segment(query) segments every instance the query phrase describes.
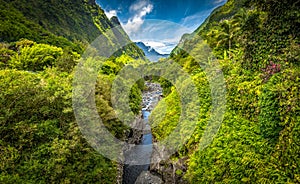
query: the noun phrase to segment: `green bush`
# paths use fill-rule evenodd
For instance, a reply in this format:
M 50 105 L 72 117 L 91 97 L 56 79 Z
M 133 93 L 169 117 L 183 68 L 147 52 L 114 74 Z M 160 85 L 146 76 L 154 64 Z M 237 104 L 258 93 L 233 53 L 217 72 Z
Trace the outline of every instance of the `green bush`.
M 14 56 L 13 56 L 9 62 L 9 67 L 14 68 L 21 70 L 34 71 L 40 71 L 46 68 L 46 67 L 50 67 L 54 65 L 57 59 L 63 54 L 63 50 L 60 48 L 53 46 L 52 46 L 45 44 L 35 44 L 32 46 L 27 46 L 20 48 L 20 53 L 18 53 Z

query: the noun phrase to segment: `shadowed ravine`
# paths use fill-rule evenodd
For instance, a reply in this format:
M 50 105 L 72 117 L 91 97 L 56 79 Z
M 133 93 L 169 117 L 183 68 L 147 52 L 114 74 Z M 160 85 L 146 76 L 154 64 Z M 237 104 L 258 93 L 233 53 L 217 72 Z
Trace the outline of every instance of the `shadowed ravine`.
M 148 87 L 148 90 L 143 92 L 143 103 L 142 116 L 143 120 L 142 123 L 144 124 L 145 130 L 150 130 L 150 131 L 143 131 L 146 132 L 142 135 L 142 139 L 138 145 L 148 145 L 150 146 L 136 147 L 135 147 L 130 150 L 125 154 L 125 158 L 128 159 L 132 160 L 134 158 L 142 158 L 144 163 L 150 163 L 152 152 L 152 138 L 152 134 L 151 132 L 150 126 L 148 123 L 148 118 L 150 115 L 152 110 L 158 102 L 160 100 L 162 93 L 162 89 L 159 84 L 150 83 L 146 82 L 146 86 Z M 148 178 L 142 176 L 145 172 L 142 171 L 148 171 L 150 166 L 150 164 L 142 165 L 137 165 L 139 164 L 135 165 L 124 165 L 123 172 L 123 184 L 131 184 L 144 182 L 146 183 L 148 182 L 143 180 L 150 180 L 150 178 L 146 179 Z

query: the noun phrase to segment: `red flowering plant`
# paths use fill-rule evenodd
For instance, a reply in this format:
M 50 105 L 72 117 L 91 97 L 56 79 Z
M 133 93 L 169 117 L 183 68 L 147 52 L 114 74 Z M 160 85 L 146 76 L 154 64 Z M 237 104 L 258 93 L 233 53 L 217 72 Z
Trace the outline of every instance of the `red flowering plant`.
M 262 78 L 263 76 L 263 81 L 265 82 L 269 80 L 269 78 L 275 74 L 276 73 L 280 72 L 281 70 L 281 65 L 279 64 L 277 64 L 272 61 L 270 61 L 270 62 L 267 66 L 267 67 L 261 70 L 264 72 Z

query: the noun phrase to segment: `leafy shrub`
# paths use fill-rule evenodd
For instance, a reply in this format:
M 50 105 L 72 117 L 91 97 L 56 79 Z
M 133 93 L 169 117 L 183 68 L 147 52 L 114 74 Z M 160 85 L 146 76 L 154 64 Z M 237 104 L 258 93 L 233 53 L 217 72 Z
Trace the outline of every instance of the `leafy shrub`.
M 36 71 L 40 71 L 44 69 L 46 68 L 44 67 L 49 67 L 53 66 L 58 58 L 63 54 L 63 50 L 60 48 L 53 46 L 52 46 L 45 44 L 34 44 L 33 46 L 29 47 L 30 46 L 25 46 L 21 48 L 20 49 L 20 53 L 16 54 L 14 57 L 13 56 L 9 62 L 9 66 L 12 68 L 20 69 L 21 70 Z

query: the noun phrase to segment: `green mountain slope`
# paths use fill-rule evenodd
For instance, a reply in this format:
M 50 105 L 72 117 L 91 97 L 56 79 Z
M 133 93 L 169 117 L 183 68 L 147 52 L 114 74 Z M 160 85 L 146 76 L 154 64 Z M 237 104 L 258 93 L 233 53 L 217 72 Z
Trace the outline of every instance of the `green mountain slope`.
M 36 41 L 40 43 L 46 43 L 62 47 L 70 47 L 74 50 L 79 51 L 81 50 L 80 45 L 76 45 L 67 39 L 56 35 L 48 31 L 38 24 L 25 17 L 22 12 L 19 11 L 14 7 L 7 2 L 0 0 L 0 12 L 1 16 L 0 21 L 0 42 L 10 42 L 17 41 L 23 38 L 25 38 Z
M 191 75 L 199 91 L 201 114 L 194 134 L 188 142 L 168 161 L 161 164 L 159 169 L 164 178 L 184 178 L 190 183 L 300 183 L 300 168 L 299 164 L 300 144 L 299 134 L 300 124 L 300 34 L 299 29 L 300 21 L 299 1 L 283 0 L 265 0 L 247 1 L 229 0 L 226 4 L 214 11 L 204 24 L 191 35 L 185 35 L 180 45 L 174 50 L 170 59 L 180 64 Z M 217 134 L 211 144 L 204 148 L 199 145 L 209 119 L 212 115 L 210 111 L 212 107 L 211 94 L 219 91 L 210 91 L 208 76 L 215 71 L 208 71 L 200 67 L 207 66 L 215 67 L 217 62 L 221 67 L 214 72 L 223 71 L 226 87 L 226 111 L 223 122 Z M 157 126 L 152 129 L 156 140 L 162 140 L 175 128 L 177 120 L 180 114 L 179 98 L 175 89 L 170 87 L 170 93 L 153 113 L 158 113 L 154 116 L 153 123 Z M 164 103 L 167 107 L 166 118 L 161 121 L 155 121 L 155 117 L 160 117 Z M 167 172 L 172 167 L 174 172 Z M 184 131 L 179 136 L 184 135 Z M 211 51 L 213 56 L 209 55 Z
M 247 0 L 243 0 L 233 1 L 229 0 L 225 5 L 218 7 L 212 11 L 210 15 L 193 33 L 184 35 L 181 39 L 180 43 L 171 53 L 171 55 L 177 54 L 180 50 L 180 48 L 186 47 L 184 46 L 189 44 L 188 42 L 188 38 L 192 37 L 195 35 L 202 35 L 203 32 L 211 29 L 214 25 L 218 25 L 221 20 L 228 19 L 238 12 L 241 8 L 244 8 L 248 6 Z
M 103 37 L 101 44 L 108 47 L 121 48 L 105 61 L 100 57 L 89 57 L 89 61 L 94 64 L 102 64 L 97 73 L 97 78 L 95 86 L 95 98 L 96 108 L 104 124 L 111 134 L 122 141 L 129 135 L 131 130 L 119 121 L 112 106 L 110 92 L 117 73 L 126 65 L 131 65 L 135 67 L 144 61 L 144 52 L 128 39 L 129 38 L 120 26 L 116 16 L 109 20 L 101 9 L 92 1 L 77 0 L 73 1 L 61 0 L 48 0 L 22 1 L 0 0 L 0 121 L 0 183 L 115 183 L 120 182 L 120 168 L 119 164 L 104 157 L 92 148 L 82 134 L 75 118 L 72 101 L 73 83 L 75 69 L 88 44 L 99 36 Z M 141 82 L 131 86 L 130 107 L 135 114 L 139 114 L 141 101 L 141 90 L 143 86 Z M 129 43 L 122 48 L 118 40 Z M 106 33 L 112 28 L 113 32 Z
M 68 47 L 75 48 L 79 52 L 78 44 L 83 46 L 95 40 L 98 36 L 103 35 L 107 37 L 108 43 L 112 42 L 109 40 L 117 40 L 117 36 L 123 36 L 130 42 L 129 38 L 122 28 L 119 29 L 120 34 L 107 36 L 105 32 L 119 25 L 117 25 L 109 20 L 104 13 L 104 11 L 92 0 L 88 1 L 86 0 L 64 1 L 59 0 L 53 1 L 42 0 L 36 1 L 32 0 L 28 1 L 10 0 L 1 0 L 0 4 L 1 8 L 0 12 L 1 16 L 0 21 L 1 26 L 0 31 L 0 41 L 12 42 L 25 38 L 40 43 L 46 43 L 61 47 Z M 140 57 L 143 58 L 144 56 L 143 52 L 134 44 L 130 44 L 123 49 L 130 55 L 136 58 Z
M 6 2 L 8 3 L 19 11 L 28 19 L 37 24 L 56 35 L 65 37 L 70 40 L 93 41 L 101 32 L 95 24 L 98 18 L 98 23 L 99 27 L 104 30 L 111 27 L 111 23 L 106 17 L 103 11 L 92 1 L 77 0 L 73 1 L 66 1 L 56 0 L 52 1 L 42 0 L 37 1 L 31 0 L 7 0 Z M 100 18 L 102 23 L 99 23 Z

